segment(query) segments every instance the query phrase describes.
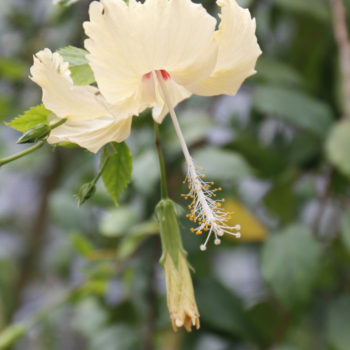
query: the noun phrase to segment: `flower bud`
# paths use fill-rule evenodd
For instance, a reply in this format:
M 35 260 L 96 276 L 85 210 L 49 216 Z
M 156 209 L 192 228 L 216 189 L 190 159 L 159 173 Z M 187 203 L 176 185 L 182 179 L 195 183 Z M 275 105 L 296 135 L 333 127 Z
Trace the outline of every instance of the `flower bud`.
M 177 331 L 178 328 L 184 326 L 187 331 L 190 332 L 193 325 L 198 329 L 200 328 L 199 315 L 195 299 L 192 281 L 186 258 L 182 252 L 179 251 L 177 268 L 169 253 L 165 255 L 164 264 L 164 268 L 166 280 L 167 296 L 167 302 L 171 320 L 174 331 Z
M 80 206 L 86 201 L 91 198 L 94 193 L 96 188 L 95 186 L 95 182 L 93 180 L 92 182 L 86 183 L 82 185 L 79 189 L 78 193 L 74 196 L 78 199 L 78 206 Z
M 17 144 L 31 143 L 35 143 L 45 138 L 49 135 L 51 130 L 50 126 L 42 123 L 39 123 L 25 132 L 22 136 L 18 139 Z
M 168 307 L 173 328 L 175 332 L 180 327 L 184 326 L 187 331 L 191 331 L 192 326 L 195 326 L 198 330 L 200 326 L 199 315 L 195 299 L 192 281 L 186 257 L 186 253 L 183 248 L 182 242 L 175 209 L 175 203 L 169 199 L 162 199 L 156 208 L 156 214 L 158 219 L 161 237 L 163 253 L 161 260 L 164 269 L 166 281 Z

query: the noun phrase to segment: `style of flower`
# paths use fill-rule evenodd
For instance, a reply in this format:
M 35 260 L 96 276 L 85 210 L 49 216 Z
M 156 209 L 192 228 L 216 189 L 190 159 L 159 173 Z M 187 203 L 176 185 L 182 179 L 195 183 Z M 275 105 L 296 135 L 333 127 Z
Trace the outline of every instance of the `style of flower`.
M 127 117 L 123 118 L 122 115 L 115 106 L 109 105 L 105 99 L 101 96 L 98 89 L 92 86 L 74 86 L 70 74 L 69 66 L 58 53 L 52 53 L 49 49 L 45 49 L 34 55 L 34 63 L 30 70 L 31 74 L 31 79 L 41 87 L 43 92 L 42 100 L 46 108 L 54 113 L 50 121 L 53 123 L 60 119 L 68 119 L 64 124 L 52 130 L 47 141 L 50 143 L 57 143 L 65 141 L 73 142 L 87 149 L 92 152 L 96 152 L 104 145 L 112 141 L 121 142 L 129 136 L 131 127 L 132 117 Z

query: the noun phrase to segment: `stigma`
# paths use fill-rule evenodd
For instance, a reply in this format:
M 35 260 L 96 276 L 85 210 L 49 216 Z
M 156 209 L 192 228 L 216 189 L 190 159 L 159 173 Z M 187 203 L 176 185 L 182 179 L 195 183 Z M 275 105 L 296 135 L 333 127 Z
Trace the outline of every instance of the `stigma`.
M 171 78 L 170 74 L 165 70 L 163 69 L 159 70 L 158 71 L 160 72 L 162 79 L 166 81 L 167 80 Z M 147 72 L 149 73 L 144 74 L 142 78 L 144 80 L 151 79 L 152 75 L 152 72 Z

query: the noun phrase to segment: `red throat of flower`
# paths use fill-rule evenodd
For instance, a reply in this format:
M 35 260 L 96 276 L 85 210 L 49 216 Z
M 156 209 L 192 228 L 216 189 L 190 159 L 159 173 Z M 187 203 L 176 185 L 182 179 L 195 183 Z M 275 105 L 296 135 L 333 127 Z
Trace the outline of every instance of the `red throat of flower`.
M 166 80 L 170 79 L 171 76 L 170 75 L 167 71 L 162 69 L 163 70 L 159 70 L 159 72 L 160 72 L 163 79 L 163 80 L 167 81 Z M 143 75 L 143 79 L 150 79 L 152 75 L 152 72 L 149 72 Z

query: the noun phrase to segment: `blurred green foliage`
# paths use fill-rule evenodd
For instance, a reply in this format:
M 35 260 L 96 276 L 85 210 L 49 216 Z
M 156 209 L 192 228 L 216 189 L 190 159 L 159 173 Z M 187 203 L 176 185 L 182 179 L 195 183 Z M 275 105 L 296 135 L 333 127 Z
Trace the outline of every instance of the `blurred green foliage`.
M 5 339 L 17 339 L 11 349 L 166 350 L 233 350 L 237 349 L 306 350 L 348 350 L 350 346 L 348 327 L 350 320 L 350 226 L 349 197 L 350 131 L 349 122 L 342 120 L 343 98 L 337 48 L 333 35 L 329 2 L 325 0 L 240 0 L 240 4 L 249 7 L 257 21 L 257 33 L 263 54 L 258 63 L 257 74 L 247 81 L 236 97 L 192 98 L 179 106 L 180 123 L 195 160 L 206 169 L 206 175 L 224 189 L 224 196 L 239 203 L 259 220 L 264 231 L 254 222 L 254 231 L 249 230 L 249 215 L 242 230 L 245 241 L 225 239 L 220 247 L 210 246 L 206 253 L 199 251 L 200 239 L 190 234 L 189 225 L 184 216 L 186 204 L 179 195 L 186 190 L 182 183 L 184 176 L 183 158 L 170 121 L 166 119 L 160 128 L 169 180 L 170 197 L 179 204 L 178 212 L 185 247 L 194 270 L 195 291 L 201 316 L 201 330 L 190 334 L 172 333 L 166 305 L 164 281 L 158 262 L 161 252 L 157 226 L 153 213 L 160 196 L 158 167 L 151 116 L 148 111 L 134 120 L 132 135 L 116 154 L 103 156 L 128 156 L 131 171 L 131 149 L 133 166 L 131 182 L 123 194 L 127 181 L 106 191 L 101 180 L 97 182 L 94 195 L 79 209 L 74 195 L 84 183 L 90 183 L 99 171 L 99 158 L 79 148 L 47 147 L 0 169 L 0 331 L 0 350 Z M 46 46 L 59 51 L 69 63 L 76 84 L 92 83 L 94 78 L 85 58 L 85 52 L 68 46 L 82 47 L 84 38 L 81 23 L 87 19 L 89 1 L 52 1 L 2 0 L 0 6 L 0 121 L 8 122 L 32 106 L 41 109 L 41 91 L 27 78 L 34 53 Z M 15 143 L 20 134 L 3 124 L 0 128 L 0 157 L 24 149 Z M 10 125 L 21 132 L 32 126 L 25 124 L 25 115 Z M 216 17 L 218 10 L 214 0 L 202 0 L 203 5 Z M 51 311 L 32 326 L 29 320 L 46 308 Z M 53 310 L 49 309 L 63 296 L 69 296 Z M 43 110 L 41 123 L 48 118 Z M 235 223 L 240 223 L 239 215 L 234 215 Z M 118 171 L 111 162 L 110 172 Z M 344 2 L 350 15 L 350 2 Z M 269 231 L 267 239 L 261 232 Z

